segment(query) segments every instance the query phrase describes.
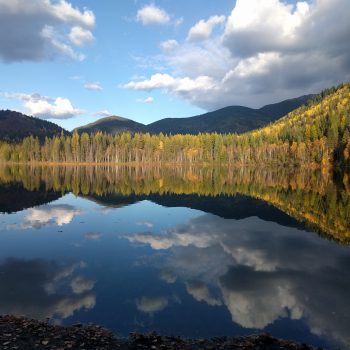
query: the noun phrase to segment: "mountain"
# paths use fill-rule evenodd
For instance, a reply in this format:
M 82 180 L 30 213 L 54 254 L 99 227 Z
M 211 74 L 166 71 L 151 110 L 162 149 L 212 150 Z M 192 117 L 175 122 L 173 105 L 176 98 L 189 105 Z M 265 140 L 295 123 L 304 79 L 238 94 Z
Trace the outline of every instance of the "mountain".
M 75 129 L 79 134 L 84 132 L 89 133 L 94 133 L 100 131 L 107 133 L 115 134 L 116 133 L 129 131 L 130 132 L 142 132 L 146 131 L 145 129 L 145 125 L 126 118 L 121 117 L 117 116 L 112 116 L 100 119 L 92 123 L 79 127 Z
M 28 116 L 21 113 L 9 110 L 0 110 L 0 140 L 12 142 L 16 142 L 20 141 L 24 138 L 31 135 L 39 138 L 40 140 L 44 140 L 46 136 L 51 137 L 61 134 L 62 130 L 66 134 L 70 133 L 69 132 L 57 125 L 48 121 Z
M 259 109 L 254 109 L 241 106 L 232 106 L 223 108 L 215 111 L 192 117 L 186 118 L 168 118 L 160 120 L 146 126 L 148 132 L 157 133 L 161 132 L 169 134 L 182 134 L 186 133 L 195 134 L 208 132 L 229 133 L 241 133 L 262 127 L 280 118 L 295 109 L 306 103 L 315 96 L 313 95 L 300 96 L 302 97 L 286 100 L 278 103 L 265 106 Z
M 134 132 L 148 132 L 152 134 L 164 133 L 167 134 L 194 134 L 210 132 L 227 133 L 240 133 L 263 127 L 271 122 L 275 121 L 295 109 L 305 104 L 316 95 L 307 95 L 265 106 L 259 109 L 254 109 L 241 106 L 230 106 L 211 112 L 196 116 L 185 118 L 166 118 L 147 125 L 142 124 L 125 118 L 113 116 L 101 119 L 93 123 L 75 129 L 80 133 L 85 132 L 90 133 L 100 131 L 113 134 L 125 131 Z

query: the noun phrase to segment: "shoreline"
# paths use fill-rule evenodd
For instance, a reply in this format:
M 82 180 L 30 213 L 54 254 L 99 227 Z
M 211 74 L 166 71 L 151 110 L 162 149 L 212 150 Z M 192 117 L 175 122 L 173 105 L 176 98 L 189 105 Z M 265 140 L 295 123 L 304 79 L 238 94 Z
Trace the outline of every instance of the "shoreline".
M 62 350 L 70 349 L 75 350 L 125 350 L 150 349 L 155 350 L 159 349 L 166 350 L 227 350 L 231 349 L 250 350 L 256 349 L 265 350 L 316 350 L 316 347 L 288 340 L 277 339 L 268 334 L 264 333 L 256 335 L 233 337 L 228 337 L 224 336 L 207 339 L 188 339 L 176 336 L 169 336 L 159 335 L 155 333 L 146 334 L 138 333 L 130 333 L 129 338 L 121 338 L 116 336 L 112 332 L 97 325 L 89 325 L 77 324 L 69 326 L 52 325 L 46 322 L 30 319 L 23 317 L 17 317 L 10 315 L 0 315 L 0 349 L 5 350 L 17 349 L 22 350 L 30 350 L 34 349 L 43 350 L 51 349 Z M 323 349 L 318 347 L 317 350 Z

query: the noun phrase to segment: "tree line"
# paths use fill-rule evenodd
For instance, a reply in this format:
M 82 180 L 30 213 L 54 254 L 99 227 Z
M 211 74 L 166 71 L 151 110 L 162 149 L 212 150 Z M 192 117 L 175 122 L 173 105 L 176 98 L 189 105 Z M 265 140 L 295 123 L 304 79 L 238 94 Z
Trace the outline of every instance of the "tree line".
M 148 133 L 133 133 L 125 132 L 113 135 L 100 132 L 93 134 L 84 133 L 80 135 L 76 132 L 71 135 L 61 135 L 46 139 L 41 143 L 38 138 L 31 136 L 24 139 L 21 143 L 13 144 L 6 142 L 0 143 L 0 157 L 1 161 L 22 162 L 85 163 L 217 163 L 233 165 L 258 164 L 299 165 L 330 167 L 334 165 L 350 165 L 350 84 L 343 84 L 335 88 L 326 90 L 307 105 L 297 109 L 278 121 L 260 129 L 238 135 L 234 134 L 205 133 L 196 135 L 166 135 L 161 133 L 157 135 L 152 135 Z

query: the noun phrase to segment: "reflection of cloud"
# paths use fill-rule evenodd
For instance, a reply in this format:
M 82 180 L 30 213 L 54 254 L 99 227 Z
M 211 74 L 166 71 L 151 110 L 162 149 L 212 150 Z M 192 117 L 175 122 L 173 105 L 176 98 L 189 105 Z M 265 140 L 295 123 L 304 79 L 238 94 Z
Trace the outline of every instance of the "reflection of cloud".
M 92 290 L 94 286 L 95 282 L 86 278 L 82 276 L 76 276 L 71 282 L 71 287 L 74 293 L 77 294 L 81 294 L 88 291 Z
M 231 313 L 233 320 L 242 326 L 248 328 L 263 328 L 272 323 L 280 317 L 287 317 L 289 312 L 291 319 L 300 319 L 303 315 L 303 309 L 298 302 L 293 292 L 293 286 L 290 282 L 288 276 L 283 277 L 279 272 L 274 273 L 257 271 L 247 267 L 240 266 L 232 269 L 226 275 L 221 278 L 221 286 L 225 303 Z M 276 278 L 271 277 L 276 274 Z
M 211 215 L 205 215 L 189 221 L 187 225 L 181 225 L 161 235 L 155 235 L 150 233 L 138 234 L 127 237 L 130 241 L 148 244 L 154 249 L 172 249 L 173 253 L 162 270 L 169 271 L 180 279 L 185 281 L 187 292 L 197 300 L 205 301 L 210 305 L 218 304 L 222 300 L 231 313 L 233 321 L 246 328 L 263 328 L 283 317 L 288 317 L 295 320 L 305 319 L 311 332 L 318 335 L 331 337 L 345 344 L 350 344 L 350 336 L 348 332 L 350 305 L 348 294 L 350 287 L 350 271 L 343 267 L 350 266 L 350 253 L 347 247 L 342 247 L 320 238 L 316 235 L 292 228 L 287 228 L 271 222 L 266 222 L 254 217 L 242 220 L 227 220 Z M 211 296 L 210 290 L 221 294 L 220 298 Z
M 145 313 L 152 314 L 156 313 L 161 311 L 167 307 L 169 303 L 167 298 L 160 296 L 158 297 L 143 297 L 139 300 L 136 301 L 136 305 L 138 310 Z
M 190 235 L 185 232 L 177 232 L 169 232 L 165 234 L 153 234 L 147 233 L 141 234 L 129 235 L 124 238 L 128 239 L 131 242 L 136 242 L 140 243 L 149 244 L 153 249 L 157 250 L 168 249 L 174 246 L 181 246 L 185 247 L 188 246 L 193 245 L 199 248 L 204 248 L 210 246 L 212 243 L 213 237 L 204 234 L 199 236 Z
M 160 279 L 170 284 L 175 283 L 177 277 L 173 271 L 166 269 L 164 270 L 162 270 L 160 274 Z
M 102 234 L 103 233 L 97 232 L 90 232 L 85 234 L 85 239 L 90 240 L 99 240 L 101 238 Z
M 154 223 L 153 223 L 149 221 L 141 221 L 143 222 L 138 222 L 137 225 L 144 226 L 149 227 L 147 228 L 152 228 L 154 227 Z
M 208 305 L 213 306 L 223 305 L 222 304 L 222 302 L 216 298 L 211 295 L 209 290 L 207 286 L 203 283 L 198 281 L 191 281 L 186 283 L 186 289 L 189 294 L 193 296 L 193 298 L 197 300 L 198 301 L 205 301 Z
M 81 214 L 81 210 L 78 209 L 73 206 L 69 205 L 45 205 L 30 209 L 29 209 L 24 221 L 22 224 L 12 225 L 8 228 L 14 228 L 29 229 L 33 228 L 40 229 L 46 226 L 55 225 L 62 226 L 70 223 L 73 219 L 77 215 Z
M 0 264 L 0 313 L 5 314 L 23 315 L 38 319 L 50 318 L 55 317 L 62 318 L 66 318 L 73 315 L 75 311 L 83 309 L 92 309 L 95 305 L 95 295 L 91 291 L 93 283 L 82 277 L 75 277 L 75 274 L 85 265 L 81 263 L 69 265 L 59 265 L 54 262 L 38 259 L 29 260 L 17 259 L 7 259 Z M 68 286 L 72 286 L 73 292 L 68 292 L 71 290 Z M 85 289 L 82 287 L 85 283 Z

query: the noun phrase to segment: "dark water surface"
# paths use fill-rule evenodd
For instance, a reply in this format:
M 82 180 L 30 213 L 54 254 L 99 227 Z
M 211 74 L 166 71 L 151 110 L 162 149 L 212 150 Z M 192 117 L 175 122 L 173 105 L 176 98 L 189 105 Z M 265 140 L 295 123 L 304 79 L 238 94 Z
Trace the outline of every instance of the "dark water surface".
M 89 168 L 57 168 L 0 167 L 0 312 L 42 319 L 48 318 L 57 323 L 98 323 L 122 335 L 132 331 L 152 331 L 189 337 L 207 337 L 219 335 L 241 335 L 267 331 L 275 336 L 330 347 L 350 348 L 350 210 L 349 185 L 347 176 L 337 182 L 328 175 L 314 172 L 301 173 L 273 172 L 244 169 L 189 169 Z

